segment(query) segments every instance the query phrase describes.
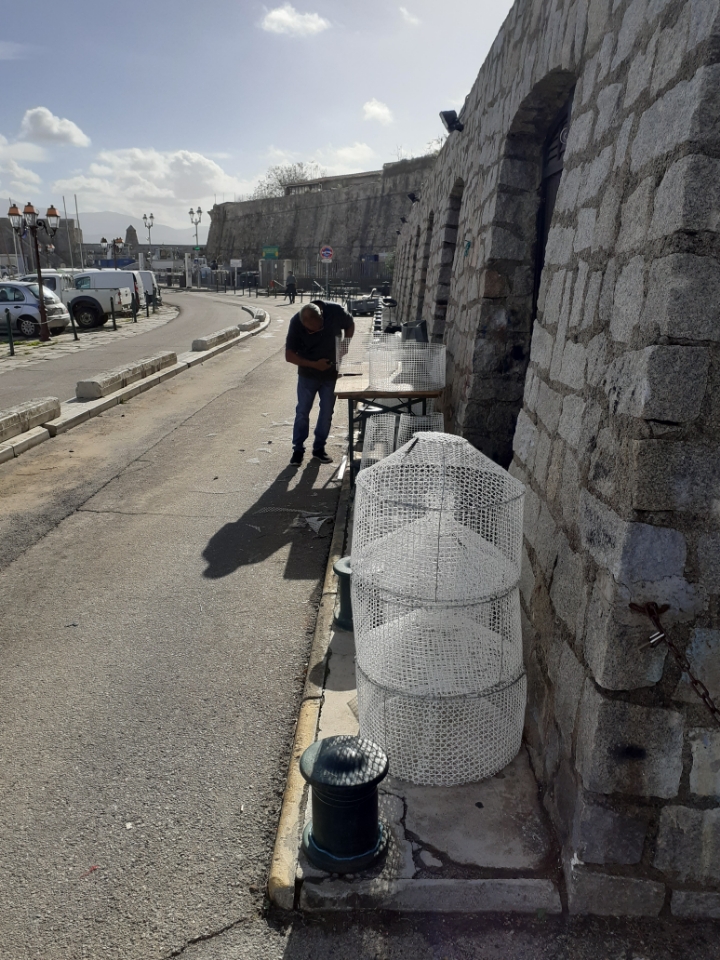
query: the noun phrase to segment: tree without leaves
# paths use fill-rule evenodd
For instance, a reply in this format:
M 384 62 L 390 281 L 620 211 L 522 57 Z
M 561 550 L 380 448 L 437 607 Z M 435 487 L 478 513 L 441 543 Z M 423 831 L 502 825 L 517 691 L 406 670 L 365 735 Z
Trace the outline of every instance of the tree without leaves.
M 291 184 L 306 182 L 326 176 L 326 171 L 315 162 L 298 162 L 287 164 L 277 165 L 270 168 L 256 187 L 251 196 L 252 199 L 259 199 L 283 196 L 285 192 L 285 187 Z

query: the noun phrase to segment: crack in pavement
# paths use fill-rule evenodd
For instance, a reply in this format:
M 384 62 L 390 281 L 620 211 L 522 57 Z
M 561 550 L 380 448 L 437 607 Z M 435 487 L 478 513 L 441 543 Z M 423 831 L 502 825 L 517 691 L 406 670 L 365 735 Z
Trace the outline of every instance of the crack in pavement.
M 166 955 L 162 960 L 174 960 L 174 958 L 180 957 L 188 948 L 200 943 L 209 941 L 218 937 L 226 933 L 242 924 L 251 922 L 250 918 L 245 917 L 232 922 L 217 930 L 209 932 L 205 934 L 201 934 L 188 940 L 179 948 Z

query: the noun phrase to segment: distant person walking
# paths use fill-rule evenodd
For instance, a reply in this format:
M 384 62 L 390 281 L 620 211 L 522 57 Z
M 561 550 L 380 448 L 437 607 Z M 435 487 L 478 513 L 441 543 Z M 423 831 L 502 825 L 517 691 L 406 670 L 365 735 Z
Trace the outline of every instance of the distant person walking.
M 296 279 L 292 271 L 286 278 L 286 294 L 289 299 L 290 304 L 294 304 L 297 291 Z
M 286 341 L 286 361 L 298 367 L 297 402 L 292 441 L 293 451 L 290 463 L 298 465 L 302 462 L 310 426 L 310 414 L 316 394 L 319 398 L 319 412 L 314 434 L 313 457 L 324 463 L 331 463 L 332 459 L 327 453 L 325 447 L 330 430 L 335 401 L 334 387 L 337 378 L 336 353 L 336 339 L 344 333 L 349 339 L 354 335 L 355 326 L 352 317 L 338 304 L 316 300 L 305 305 L 291 318 Z

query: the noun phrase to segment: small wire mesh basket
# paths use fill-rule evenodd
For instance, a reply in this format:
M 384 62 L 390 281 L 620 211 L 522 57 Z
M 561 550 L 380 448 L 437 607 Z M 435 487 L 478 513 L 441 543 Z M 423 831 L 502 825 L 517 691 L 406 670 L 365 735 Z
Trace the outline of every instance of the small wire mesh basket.
M 462 438 L 442 433 L 417 433 L 406 445 L 358 475 L 352 557 L 352 591 L 358 673 L 358 692 L 361 734 L 377 741 L 389 755 L 393 775 L 417 783 L 450 785 L 485 778 L 505 766 L 520 748 L 526 689 L 523 665 L 518 585 L 520 570 L 524 487 Z
M 398 416 L 394 414 L 376 414 L 368 418 L 365 429 L 360 470 L 364 469 L 375 464 L 392 453 L 395 448 L 395 439 L 398 420 Z
M 445 385 L 446 365 L 446 349 L 444 345 L 401 340 L 397 335 L 372 342 L 368 353 L 369 379 L 370 387 L 382 390 L 414 390 L 420 392 L 426 392 L 443 389 Z
M 397 448 L 411 440 L 414 434 L 418 432 L 436 432 L 440 433 L 444 432 L 444 417 L 442 413 L 428 413 L 428 414 L 416 416 L 407 414 L 401 414 L 399 424 L 397 438 Z

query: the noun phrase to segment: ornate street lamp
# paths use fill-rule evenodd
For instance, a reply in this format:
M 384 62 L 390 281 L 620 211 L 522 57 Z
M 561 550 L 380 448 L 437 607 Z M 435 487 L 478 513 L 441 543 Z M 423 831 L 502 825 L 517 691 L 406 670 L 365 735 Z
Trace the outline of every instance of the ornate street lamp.
M 116 238 L 111 241 L 107 241 L 107 239 L 103 237 L 101 239 L 101 243 L 106 259 L 110 250 L 112 251 L 112 255 L 114 268 L 117 268 L 117 257 L 119 253 L 121 253 L 124 247 L 124 241 L 120 238 Z
M 14 230 L 20 235 L 26 230 L 30 232 L 33 240 L 38 280 L 39 306 L 41 318 L 40 329 L 40 341 L 45 342 L 50 341 L 50 336 L 45 305 L 38 240 L 37 235 L 38 229 L 42 228 L 49 238 L 53 238 L 59 226 L 60 216 L 53 204 L 48 208 L 44 219 L 38 218 L 38 213 L 29 201 L 21 213 L 16 204 L 12 202 L 7 215 Z
M 199 205 L 196 211 L 190 208 L 189 215 L 192 223 L 195 228 L 196 247 L 199 247 L 198 230 L 198 225 L 201 221 L 202 211 Z
M 154 224 L 154 216 L 151 211 L 149 217 L 143 213 L 143 221 L 146 228 L 148 232 L 148 245 L 152 244 L 151 243 L 151 231 Z
M 199 205 L 196 211 L 190 208 L 189 215 L 192 223 L 195 228 L 195 253 L 199 254 L 198 226 L 201 220 L 202 211 Z M 200 288 L 201 274 L 200 266 L 198 257 L 197 273 L 198 271 L 198 289 Z

